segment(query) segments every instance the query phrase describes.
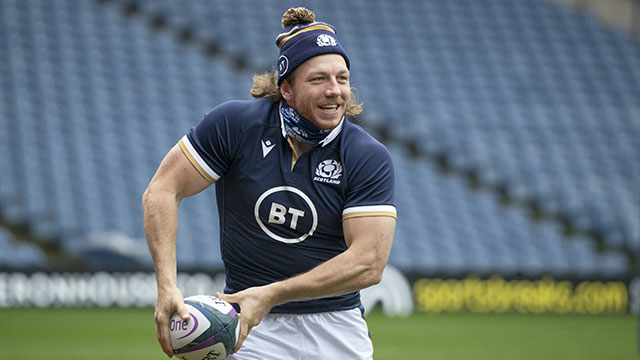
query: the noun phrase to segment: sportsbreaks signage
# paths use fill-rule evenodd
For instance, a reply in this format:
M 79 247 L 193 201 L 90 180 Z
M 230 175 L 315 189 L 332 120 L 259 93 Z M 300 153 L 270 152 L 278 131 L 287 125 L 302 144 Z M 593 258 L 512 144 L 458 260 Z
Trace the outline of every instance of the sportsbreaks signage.
M 640 278 L 636 278 L 629 287 L 623 282 L 612 281 L 608 282 L 586 281 L 575 283 L 567 281 L 557 281 L 550 277 L 537 280 L 505 280 L 497 275 L 488 279 L 482 279 L 471 277 L 462 280 L 420 279 L 413 284 L 413 289 L 417 311 L 434 312 L 454 312 L 462 310 L 485 313 L 490 312 L 496 313 L 511 311 L 526 313 L 577 313 L 586 314 L 625 313 L 629 310 L 630 300 L 635 312 L 640 312 Z
M 640 315 L 640 276 L 627 283 L 618 281 L 582 281 L 578 282 L 560 281 L 547 277 L 536 280 L 506 280 L 498 276 L 483 279 L 471 276 L 465 279 L 449 279 L 423 278 L 410 283 L 402 273 L 389 265 L 385 270 L 382 282 L 361 292 L 365 309 L 370 310 L 379 305 L 387 315 L 407 315 L 414 311 L 431 313 L 464 311 L 481 312 L 565 313 L 595 314 L 632 312 Z M 23 307 L 148 307 L 156 305 L 156 281 L 153 273 L 50 273 L 38 272 L 33 274 L 15 273 L 0 273 L 0 308 Z M 211 294 L 224 288 L 224 273 L 213 276 L 203 273 L 179 273 L 178 284 L 184 295 Z

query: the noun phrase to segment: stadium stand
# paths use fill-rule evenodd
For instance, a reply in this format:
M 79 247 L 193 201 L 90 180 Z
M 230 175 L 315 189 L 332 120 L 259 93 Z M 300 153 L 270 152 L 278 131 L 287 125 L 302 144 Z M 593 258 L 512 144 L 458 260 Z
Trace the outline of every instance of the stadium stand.
M 29 269 L 39 269 L 46 266 L 46 255 L 42 249 L 35 245 L 27 243 L 14 243 L 12 240 L 12 236 L 8 230 L 0 228 L 0 268 L 28 270 Z
M 367 123 L 401 141 L 412 143 L 423 152 L 444 157 L 451 166 L 473 173 L 478 179 L 505 192 L 512 198 L 529 202 L 549 216 L 567 217 L 576 230 L 601 234 L 608 246 L 640 252 L 640 203 L 636 187 L 640 180 L 639 137 L 640 107 L 636 100 L 640 95 L 640 45 L 625 33 L 604 29 L 594 18 L 575 12 L 570 8 L 535 0 L 448 1 L 348 2 L 339 1 L 271 2 L 245 0 L 207 6 L 205 1 L 194 1 L 178 8 L 172 1 L 133 0 L 127 2 L 182 29 L 187 29 L 237 58 L 246 59 L 256 68 L 269 68 L 275 55 L 273 36 L 283 7 L 304 5 L 311 7 L 340 29 L 341 38 L 356 64 L 368 64 L 353 69 L 353 78 L 368 106 Z M 240 28 L 245 36 L 237 37 Z
M 578 236 L 566 237 L 558 224 L 532 222 L 524 209 L 503 206 L 496 201 L 496 195 L 489 192 L 472 190 L 461 178 L 452 175 L 442 176 L 433 164 L 412 159 L 403 147 L 392 146 L 391 150 L 394 156 L 397 174 L 397 188 L 402 189 L 413 189 L 413 191 L 399 191 L 397 195 L 398 208 L 403 209 L 403 216 L 399 217 L 396 235 L 397 239 L 392 249 L 392 263 L 404 270 L 421 269 L 434 273 L 463 274 L 472 269 L 477 273 L 499 272 L 511 276 L 521 275 L 536 276 L 547 273 L 562 275 L 570 273 L 581 276 L 612 275 L 624 273 L 628 268 L 628 259 L 617 250 L 606 254 L 598 254 L 591 240 Z
M 396 163 L 399 220 L 390 262 L 403 270 L 437 273 L 483 273 L 623 276 L 640 250 L 640 141 L 640 43 L 625 34 L 603 28 L 595 20 L 564 7 L 536 0 L 444 1 L 278 1 L 241 0 L 229 2 L 150 0 L 74 1 L 8 0 L 0 2 L 0 145 L 0 216 L 9 224 L 24 224 L 42 242 L 58 242 L 68 254 L 86 254 L 89 239 L 106 232 L 117 232 L 144 247 L 140 197 L 163 155 L 210 107 L 231 98 L 247 98 L 253 72 L 271 68 L 277 53 L 273 43 L 283 10 L 290 6 L 308 6 L 336 28 L 355 65 L 351 76 L 366 107 L 361 120 L 370 131 L 386 138 Z M 221 264 L 216 236 L 219 232 L 212 188 L 182 203 L 177 257 L 187 268 L 218 268 Z M 569 235 L 557 222 L 533 220 L 528 207 L 501 204 L 500 195 L 529 203 L 548 217 L 566 220 L 577 233 Z M 445 175 L 437 169 L 435 158 L 455 171 Z M 604 239 L 605 252 L 599 250 L 590 233 Z M 463 172 L 482 185 L 480 190 L 470 187 Z M 408 147 L 421 155 L 416 159 Z
M 126 18 L 116 9 L 104 8 L 95 2 L 33 1 L 29 2 L 2 2 L 1 42 L 9 51 L 3 51 L 2 126 L 4 158 L 1 214 L 9 223 L 26 224 L 43 241 L 61 239 L 66 250 L 73 252 L 82 250 L 87 234 L 117 231 L 142 241 L 143 235 L 140 200 L 143 191 L 164 154 L 213 104 L 233 98 L 246 97 L 251 75 L 231 71 L 229 66 L 176 42 L 169 34 L 157 34 L 144 23 Z M 197 199 L 187 204 L 181 215 L 186 219 L 181 229 L 181 237 L 203 239 L 205 233 L 217 233 L 215 209 L 211 202 Z M 208 242 L 199 254 L 211 254 L 209 261 L 219 265 L 218 246 Z M 201 263 L 196 257 L 188 260 L 196 264 Z M 198 230 L 198 236 L 189 232 Z

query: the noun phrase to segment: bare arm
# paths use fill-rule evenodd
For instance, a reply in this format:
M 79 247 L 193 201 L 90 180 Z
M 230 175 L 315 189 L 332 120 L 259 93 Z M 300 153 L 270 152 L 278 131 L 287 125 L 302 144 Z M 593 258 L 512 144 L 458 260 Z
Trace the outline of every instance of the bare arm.
M 259 287 L 250 288 L 232 295 L 218 294 L 218 296 L 229 302 L 238 303 L 241 308 L 240 336 L 235 351 L 239 349 L 252 327 L 256 326 L 272 307 L 292 301 L 300 301 L 344 294 L 368 287 L 377 283 L 381 280 L 383 271 L 389 256 L 396 220 L 390 217 L 357 217 L 344 220 L 343 225 L 345 240 L 348 247 L 346 251 L 305 273 L 282 281 Z
M 274 306 L 293 301 L 300 301 L 349 293 L 376 284 L 381 281 L 383 271 L 389 256 L 395 224 L 395 219 L 388 217 L 356 217 L 344 221 L 343 226 L 348 250 L 308 272 L 281 282 L 272 284 L 272 302 Z
M 178 207 L 182 198 L 194 195 L 208 187 L 210 183 L 201 176 L 189 161 L 177 144 L 166 155 L 143 195 L 144 226 L 147 242 L 154 264 L 158 290 L 158 295 L 155 314 L 156 334 L 163 350 L 169 357 L 173 355 L 169 337 L 169 321 L 172 314 L 177 311 L 185 320 L 189 316 L 181 293 L 177 287 L 176 240 L 178 224 Z

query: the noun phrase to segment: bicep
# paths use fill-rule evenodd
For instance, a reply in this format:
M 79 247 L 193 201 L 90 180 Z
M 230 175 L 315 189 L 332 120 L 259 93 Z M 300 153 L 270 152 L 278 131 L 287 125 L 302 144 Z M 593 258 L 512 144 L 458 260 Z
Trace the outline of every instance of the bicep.
M 191 196 L 197 194 L 212 184 L 201 175 L 183 152 L 177 143 L 167 154 L 161 163 L 148 188 L 174 193 L 179 198 Z
M 366 254 L 375 255 L 376 259 L 387 261 L 389 255 L 396 223 L 396 219 L 389 216 L 363 216 L 350 218 L 343 220 L 343 228 L 346 245 L 350 249 Z

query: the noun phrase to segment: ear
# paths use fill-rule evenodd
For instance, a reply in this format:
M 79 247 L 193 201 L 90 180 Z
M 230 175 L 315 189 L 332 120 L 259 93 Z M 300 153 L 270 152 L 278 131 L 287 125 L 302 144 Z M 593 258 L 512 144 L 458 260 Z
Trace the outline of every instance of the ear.
M 281 83 L 280 88 L 280 92 L 285 101 L 290 101 L 292 97 L 292 93 L 293 89 L 291 84 L 288 79 L 286 79 Z

